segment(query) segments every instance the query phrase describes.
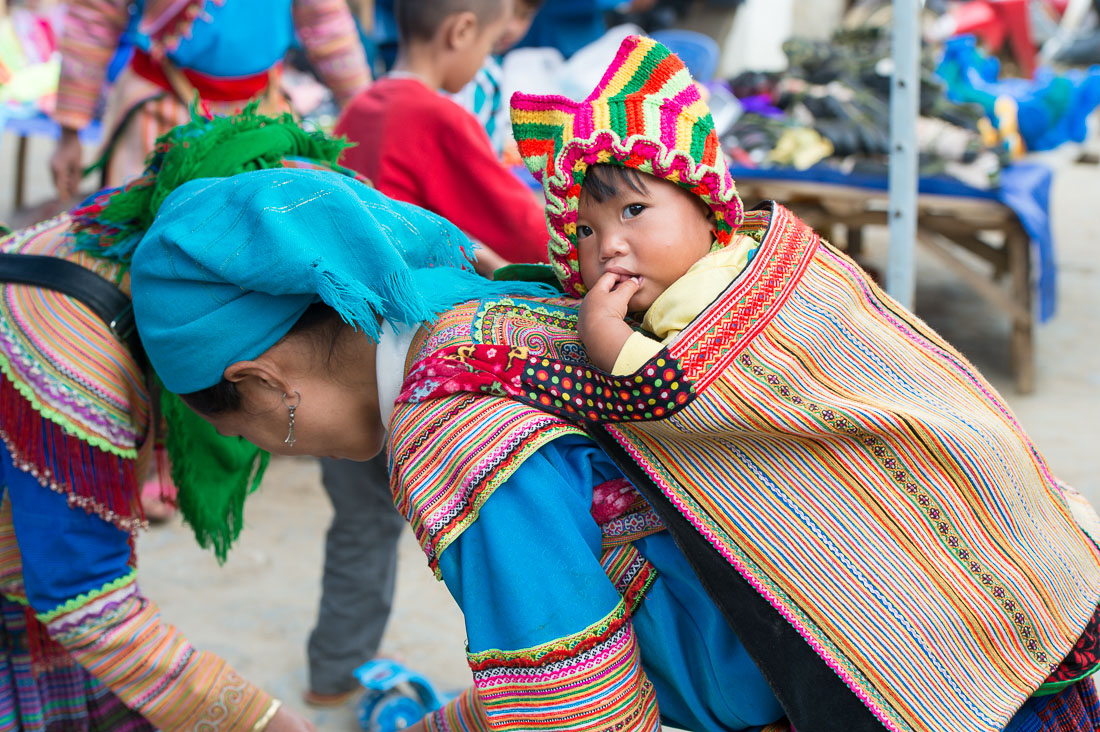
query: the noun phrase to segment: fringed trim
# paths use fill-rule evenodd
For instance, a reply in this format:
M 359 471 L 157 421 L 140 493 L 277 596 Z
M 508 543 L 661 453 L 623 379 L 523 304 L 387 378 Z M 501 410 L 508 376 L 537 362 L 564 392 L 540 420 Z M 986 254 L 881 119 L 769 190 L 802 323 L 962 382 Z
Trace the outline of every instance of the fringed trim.
M 63 646 L 51 638 L 45 625 L 38 620 L 33 609 L 29 606 L 23 607 L 26 624 L 26 632 L 28 651 L 31 658 L 31 664 L 32 674 L 36 676 L 56 669 L 76 666 L 76 661 Z
M 366 335 L 370 341 L 377 342 L 379 338 L 379 325 L 378 318 L 383 315 L 384 303 L 382 297 L 358 281 L 336 274 L 328 269 L 319 273 L 317 288 L 317 294 L 321 300 L 336 310 L 344 321 Z
M 340 314 L 343 320 L 365 334 L 373 343 L 378 341 L 380 316 L 394 323 L 410 325 L 431 321 L 439 314 L 466 300 L 507 295 L 541 297 L 550 297 L 557 293 L 545 284 L 513 281 L 496 282 L 488 281 L 471 271 L 447 266 L 411 270 L 399 270 L 386 275 L 377 291 L 357 281 L 329 270 L 320 270 L 318 278 L 317 295 Z
M 155 19 L 153 23 L 147 25 L 143 24 L 141 31 L 150 37 L 150 55 L 158 61 L 164 57 L 166 53 L 176 50 L 184 39 L 191 37 L 193 24 L 202 16 L 207 0 L 172 0 L 167 3 L 162 2 L 158 4 L 169 6 L 161 10 L 162 17 L 157 17 L 159 8 L 154 7 L 147 10 Z M 220 7 L 226 0 L 209 0 Z
M 0 371 L 0 437 L 11 454 L 16 467 L 31 474 L 45 487 L 67 496 L 70 506 L 82 508 L 127 532 L 134 532 L 147 526 L 141 507 L 133 460 L 106 452 L 67 432 L 63 426 L 44 417 L 4 374 Z
M 34 386 L 22 382 L 15 373 L 15 369 L 0 349 L 0 381 L 8 381 L 21 398 L 30 403 L 32 409 L 45 418 L 63 428 L 69 435 L 103 451 L 123 459 L 136 460 L 139 452 L 134 448 L 121 447 L 102 436 L 76 425 L 63 414 L 38 399 Z M 7 422 L 0 421 L 0 427 Z

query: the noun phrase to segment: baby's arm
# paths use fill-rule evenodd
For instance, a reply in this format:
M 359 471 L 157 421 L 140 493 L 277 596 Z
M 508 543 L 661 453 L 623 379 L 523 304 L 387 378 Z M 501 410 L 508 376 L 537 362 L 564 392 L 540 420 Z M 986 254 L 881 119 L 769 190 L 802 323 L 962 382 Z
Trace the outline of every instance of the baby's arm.
M 624 345 L 634 331 L 625 321 L 629 302 L 640 286 L 640 282 L 634 278 L 621 281 L 612 273 L 605 273 L 596 282 L 583 299 L 578 314 L 578 332 L 589 356 L 595 366 L 606 372 L 611 372 Z

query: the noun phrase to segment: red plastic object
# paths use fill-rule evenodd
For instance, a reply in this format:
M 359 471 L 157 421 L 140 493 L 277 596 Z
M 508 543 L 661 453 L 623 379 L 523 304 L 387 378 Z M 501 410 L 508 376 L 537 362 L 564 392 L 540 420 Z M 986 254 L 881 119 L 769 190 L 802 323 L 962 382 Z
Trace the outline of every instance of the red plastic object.
M 985 46 L 992 52 L 997 52 L 1008 38 L 1013 55 L 1026 78 L 1032 78 L 1036 65 L 1036 47 L 1031 37 L 1028 0 L 973 0 L 954 7 L 951 12 L 956 34 L 972 33 L 980 38 Z

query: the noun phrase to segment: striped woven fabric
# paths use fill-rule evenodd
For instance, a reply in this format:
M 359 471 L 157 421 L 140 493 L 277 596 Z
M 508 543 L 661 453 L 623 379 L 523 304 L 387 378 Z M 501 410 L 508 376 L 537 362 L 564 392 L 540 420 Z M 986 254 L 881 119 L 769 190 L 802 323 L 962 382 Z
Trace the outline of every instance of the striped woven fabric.
M 477 732 L 490 729 L 491 725 L 479 700 L 475 688 L 471 687 L 454 700 L 428 715 L 424 719 L 426 732 Z
M 750 276 L 730 289 L 668 347 L 695 388 L 696 398 L 669 419 L 609 426 L 611 432 L 715 547 L 787 618 L 891 730 L 999 730 L 1072 648 L 1100 600 L 1100 554 L 1073 517 L 1057 481 L 999 396 L 951 346 L 876 288 L 855 264 L 829 246 L 778 205 Z
M 151 732 L 156 729 L 150 722 L 126 706 L 121 700 L 70 657 L 46 667 L 37 664 L 32 648 L 34 616 L 28 617 L 25 607 L 5 597 L 0 597 L 0 623 L 5 639 L 4 647 L 0 650 L 0 674 L 6 681 L 0 688 L 0 732 L 57 732 L 61 730 L 110 730 L 114 732 Z
M 1100 552 L 1085 532 L 1097 536 L 1098 518 L 1081 496 L 1058 482 L 1000 397 L 951 346 L 876 288 L 860 269 L 779 205 L 767 204 L 768 228 L 751 268 L 656 358 L 674 363 L 676 378 L 689 381 L 688 398 L 659 420 L 611 423 L 608 430 L 702 534 L 778 610 L 888 728 L 894 730 L 1000 730 L 1073 647 L 1100 602 Z M 509 462 L 508 445 L 530 424 L 561 431 L 508 399 L 463 394 L 398 407 L 428 423 L 465 398 L 469 413 L 510 415 L 476 438 L 464 424 L 464 463 L 493 461 L 497 486 L 523 457 Z M 488 301 L 472 305 L 422 345 L 486 344 L 534 346 L 541 340 L 529 331 L 521 342 L 498 337 L 521 331 L 507 326 L 522 305 L 535 314 L 537 301 L 499 306 Z M 443 449 L 436 458 L 423 458 L 406 504 L 413 510 L 444 505 L 459 489 L 448 482 L 458 463 Z M 569 318 L 545 305 L 553 317 L 540 321 L 544 354 L 569 354 Z M 394 444 L 438 446 L 425 428 L 395 423 Z M 451 523 L 425 547 L 451 541 L 463 527 Z
M 87 306 L 65 295 L 41 288 L 0 283 L 0 436 L 20 465 L 31 470 L 43 485 L 68 495 L 72 505 L 80 506 L 130 532 L 145 524 L 136 489 L 134 461 L 149 429 L 149 398 L 140 369 L 125 347 Z M 116 264 L 74 250 L 67 214 L 0 239 L 0 251 L 51 256 L 76 262 L 127 289 L 129 281 Z
M 543 185 L 550 233 L 550 254 L 553 267 L 568 294 L 583 295 L 576 252 L 576 223 L 580 186 L 590 164 L 605 163 L 627 166 L 677 183 L 701 197 L 715 212 L 717 242 L 726 245 L 743 218 L 743 208 L 719 145 L 711 114 L 684 64 L 663 45 L 647 37 L 631 36 L 623 41 L 613 61 L 594 91 L 580 103 L 558 96 L 512 95 L 513 133 L 526 166 Z

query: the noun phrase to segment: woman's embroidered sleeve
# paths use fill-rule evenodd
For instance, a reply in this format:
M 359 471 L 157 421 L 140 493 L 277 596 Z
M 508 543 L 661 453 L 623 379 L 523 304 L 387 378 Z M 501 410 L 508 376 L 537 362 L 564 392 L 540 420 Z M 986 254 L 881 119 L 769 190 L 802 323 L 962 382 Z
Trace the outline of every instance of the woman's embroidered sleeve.
M 56 107 L 53 117 L 62 126 L 80 130 L 93 119 L 100 91 L 104 84 L 109 63 L 119 43 L 120 38 L 128 23 L 130 0 L 69 0 L 60 46 L 62 60 Z
M 342 0 L 295 0 L 293 7 L 295 26 L 309 58 L 326 84 L 332 91 L 338 103 L 343 106 L 356 94 L 368 85 L 371 79 L 364 52 L 353 17 L 346 2 Z
M 476 697 L 465 698 L 428 722 L 435 729 L 483 729 L 504 730 L 566 728 L 573 730 L 657 730 L 660 725 L 655 691 L 645 673 L 629 607 L 601 564 L 602 531 L 591 516 L 592 486 L 607 480 L 584 454 L 567 446 L 592 445 L 586 439 L 573 437 L 557 439 L 527 459 L 483 505 L 476 521 L 441 554 L 440 567 L 445 582 L 465 613 L 469 663 L 473 672 Z
M 41 485 L 36 479 L 6 462 L 3 473 L 11 506 L 11 519 L 19 554 L 26 599 L 50 637 L 129 706 L 162 730 L 207 729 L 223 732 L 249 732 L 266 721 L 275 701 L 237 674 L 221 657 L 194 649 L 177 629 L 162 620 L 156 606 L 139 592 L 133 567 L 129 533 L 77 507 L 69 507 L 67 497 Z M 5 556 L 5 571 L 12 573 L 19 558 Z
M 194 649 L 176 628 L 162 621 L 154 603 L 143 597 L 132 578 L 117 588 L 105 587 L 101 591 L 79 599 L 74 605 L 39 615 L 53 638 L 64 646 L 79 663 L 106 685 L 128 706 L 144 716 L 160 730 L 212 729 L 220 731 L 249 732 L 263 727 L 276 701 L 237 674 L 221 657 Z
M 640 654 L 625 604 L 621 604 L 609 616 L 571 637 L 521 651 L 509 652 L 495 650 L 468 655 L 476 686 L 425 719 L 426 727 L 430 732 L 466 732 L 476 730 L 514 730 L 538 728 L 558 728 L 566 723 L 574 730 L 655 730 L 660 728 L 655 692 L 640 665 Z

